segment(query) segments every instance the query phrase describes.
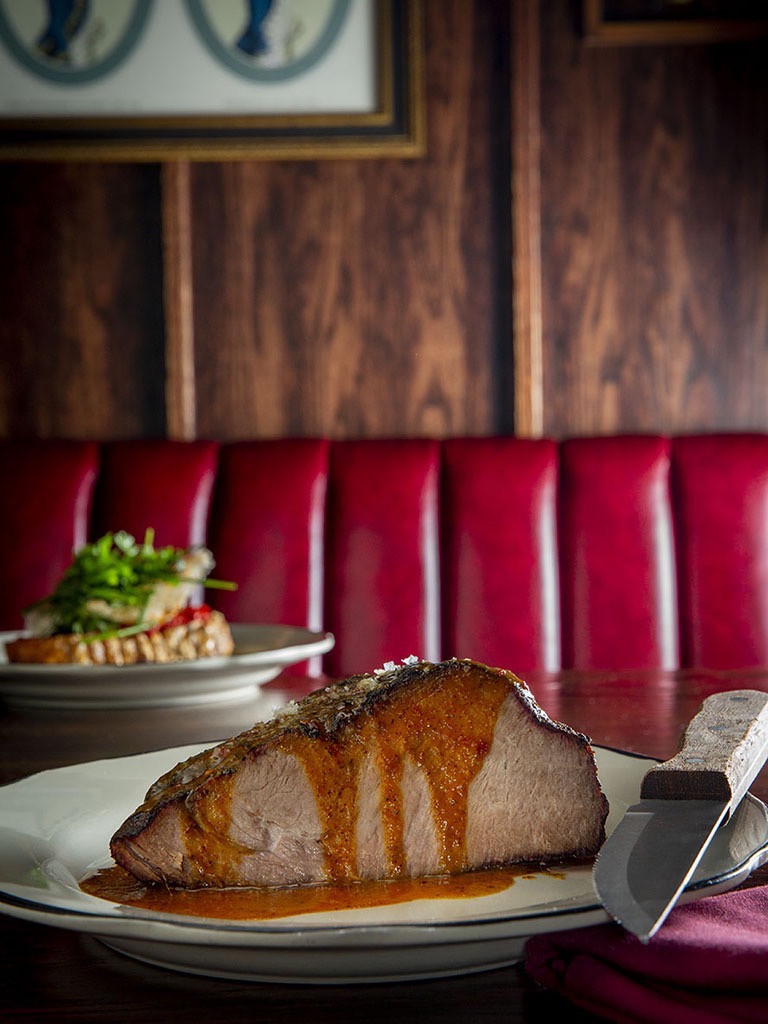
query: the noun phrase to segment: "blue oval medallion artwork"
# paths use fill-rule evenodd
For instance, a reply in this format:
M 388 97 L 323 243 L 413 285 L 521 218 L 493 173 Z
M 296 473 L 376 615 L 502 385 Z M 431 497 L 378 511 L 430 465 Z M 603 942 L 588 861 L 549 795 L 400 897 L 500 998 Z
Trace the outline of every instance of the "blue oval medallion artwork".
M 62 84 L 76 84 L 98 80 L 118 67 L 133 49 L 142 34 L 151 5 L 151 0 L 0 0 L 0 39 L 17 62 L 40 78 Z
M 263 82 L 283 81 L 301 74 L 323 58 L 339 35 L 350 5 L 350 0 L 187 0 L 189 13 L 204 43 L 212 55 L 230 70 L 244 77 Z

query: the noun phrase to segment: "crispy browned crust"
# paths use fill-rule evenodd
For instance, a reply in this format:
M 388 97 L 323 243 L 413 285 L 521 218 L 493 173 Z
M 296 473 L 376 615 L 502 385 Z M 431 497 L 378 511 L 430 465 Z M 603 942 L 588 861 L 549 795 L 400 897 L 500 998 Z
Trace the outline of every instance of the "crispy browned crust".
M 470 789 L 455 788 L 448 803 L 432 803 L 434 838 L 440 852 L 424 871 L 453 871 L 515 863 L 544 864 L 586 861 L 593 857 L 604 840 L 608 806 L 588 738 L 546 716 L 523 681 L 510 672 L 461 658 L 435 664 L 406 658 L 406 664 L 338 681 L 278 711 L 273 718 L 175 765 L 149 788 L 144 801 L 114 833 L 109 844 L 115 863 L 142 880 L 180 888 L 297 884 L 356 879 L 362 786 L 377 784 L 360 771 L 370 749 L 389 752 L 377 762 L 398 781 L 390 792 L 374 794 L 380 826 L 395 838 L 388 861 L 374 868 L 383 879 L 409 871 L 402 776 L 396 766 L 409 758 L 421 765 L 432 802 L 462 774 L 464 764 L 477 767 L 492 750 L 499 714 L 504 713 L 507 732 L 498 755 L 500 789 L 484 788 L 475 805 L 481 816 L 486 798 L 493 805 L 495 845 L 486 845 L 471 863 L 467 858 Z M 266 816 L 248 804 L 253 795 L 256 807 L 280 775 L 280 754 L 289 777 L 297 759 L 310 788 L 307 807 L 280 791 Z M 525 790 L 517 810 L 506 765 L 514 763 L 517 740 L 534 735 L 534 744 L 521 746 L 538 760 L 509 770 Z M 276 881 L 264 875 L 262 860 L 281 845 L 288 832 Z M 304 853 L 315 854 L 321 848 L 325 867 L 297 867 Z M 259 761 L 272 755 L 265 773 L 260 773 Z M 290 822 L 281 819 L 287 799 Z M 516 837 L 505 847 L 505 830 Z M 553 814 L 564 824 L 551 826 Z M 422 744 L 419 726 L 429 738 Z M 270 831 L 270 821 L 283 822 Z
M 565 724 L 553 721 L 538 705 L 526 683 L 509 670 L 490 667 L 472 660 L 452 658 L 436 664 L 422 661 L 370 674 L 355 675 L 317 689 L 297 703 L 291 702 L 272 719 L 258 722 L 251 728 L 176 765 L 152 784 L 141 807 L 117 832 L 114 839 L 134 835 L 149 823 L 162 806 L 175 799 L 185 799 L 201 781 L 232 772 L 247 753 L 266 748 L 286 733 L 297 732 L 315 738 L 333 738 L 360 717 L 374 712 L 378 704 L 385 703 L 394 692 L 407 688 L 419 679 L 436 678 L 443 674 L 463 674 L 504 678 L 540 725 L 554 734 L 568 735 L 581 746 L 592 751 L 589 738 Z M 601 789 L 596 774 L 595 787 Z M 608 808 L 604 798 L 605 817 Z
M 188 623 L 126 637 L 103 640 L 90 640 L 82 634 L 63 634 L 45 638 L 21 637 L 6 644 L 6 654 L 10 662 L 32 664 L 68 664 L 121 666 L 146 663 L 166 663 L 211 657 L 232 655 L 234 643 L 229 625 L 221 613 L 214 611 L 206 619 L 194 620 Z

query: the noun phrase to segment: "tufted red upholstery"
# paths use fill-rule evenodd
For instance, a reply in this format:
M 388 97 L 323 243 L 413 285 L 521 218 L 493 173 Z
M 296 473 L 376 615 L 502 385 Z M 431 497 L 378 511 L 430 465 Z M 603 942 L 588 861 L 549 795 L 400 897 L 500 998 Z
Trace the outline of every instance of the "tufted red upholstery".
M 100 443 L 69 441 L 0 442 L 0 467 L 5 483 L 0 499 L 0 628 L 18 628 L 23 605 L 49 591 L 69 560 L 73 548 L 111 528 L 140 534 L 153 525 L 159 544 L 208 542 L 217 558 L 217 575 L 239 581 L 236 593 L 208 592 L 233 621 L 272 621 L 329 629 L 338 640 L 322 667 L 333 676 L 368 670 L 409 655 L 473 657 L 523 673 L 542 668 L 742 667 L 768 664 L 768 434 L 668 437 L 648 435 L 572 439 L 566 441 L 483 438 L 340 441 L 300 439 L 218 442 L 133 441 Z
M 248 622 L 274 621 L 323 628 L 323 547 L 329 447 L 327 441 L 286 439 L 231 444 L 222 449 L 208 541 L 216 559 L 216 576 L 238 582 L 238 591 L 216 593 L 216 604 L 230 619 Z
M 751 433 L 722 436 L 680 437 L 674 444 L 673 483 L 675 498 L 679 576 L 687 582 L 681 590 L 680 609 L 682 657 L 686 665 L 728 668 L 768 664 L 768 437 Z
M 576 439 L 561 443 L 559 514 L 564 666 L 600 669 L 629 665 L 638 668 L 675 668 L 678 662 L 674 555 L 669 487 L 670 452 L 668 439 L 651 436 L 626 436 Z
M 0 444 L 0 587 L 0 627 L 17 629 L 22 623 L 20 609 L 50 591 L 70 562 L 72 549 L 82 545 L 88 538 L 92 497 L 98 469 L 99 451 L 96 443 L 63 441 L 13 442 Z
M 204 542 L 207 536 L 209 507 L 217 468 L 218 444 L 205 441 L 189 442 L 133 440 L 104 443 L 102 447 L 102 464 L 96 491 L 92 535 L 123 529 L 141 539 L 148 525 L 155 529 L 155 544 L 184 546 Z
M 428 658 L 439 658 L 438 496 L 439 448 L 436 442 L 414 439 L 399 441 L 376 440 L 335 442 L 331 453 L 328 503 L 327 542 L 326 627 L 338 637 L 346 638 L 326 658 L 327 671 L 333 674 L 371 670 L 390 660 L 398 660 L 413 653 Z
M 470 656 L 491 664 L 503 664 L 514 650 L 515 664 L 555 670 L 560 666 L 560 617 L 557 556 L 557 448 L 553 441 L 472 438 L 447 440 L 443 445 L 442 530 L 442 577 L 444 648 L 457 656 Z

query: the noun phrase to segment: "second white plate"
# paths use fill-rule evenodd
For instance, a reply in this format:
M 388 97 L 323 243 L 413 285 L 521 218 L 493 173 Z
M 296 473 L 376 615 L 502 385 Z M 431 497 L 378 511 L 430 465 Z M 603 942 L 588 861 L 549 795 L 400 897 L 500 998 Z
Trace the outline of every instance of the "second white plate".
M 274 678 L 286 667 L 327 652 L 334 646 L 334 635 L 286 625 L 231 624 L 236 649 L 232 656 L 171 663 L 166 665 L 146 664 L 123 666 L 41 665 L 8 663 L 4 643 L 18 637 L 18 632 L 0 632 L 0 698 L 17 706 L 79 709 L 162 706 L 209 703 L 250 699 L 260 685 Z

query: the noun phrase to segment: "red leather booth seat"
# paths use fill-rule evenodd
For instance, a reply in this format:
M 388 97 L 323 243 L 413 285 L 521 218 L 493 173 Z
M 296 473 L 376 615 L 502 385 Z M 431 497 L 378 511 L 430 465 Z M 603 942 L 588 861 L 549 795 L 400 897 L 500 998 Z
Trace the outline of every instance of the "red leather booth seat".
M 237 592 L 208 592 L 232 621 L 286 623 L 333 631 L 338 641 L 321 666 L 331 676 L 369 670 L 413 654 L 430 659 L 465 656 L 524 672 L 562 667 L 607 669 L 701 667 L 724 669 L 768 664 L 768 435 L 744 433 L 671 437 L 646 435 L 548 440 L 485 438 L 369 440 L 282 439 L 221 443 L 210 441 L 0 441 L 0 628 L 19 629 L 24 605 L 52 589 L 76 547 L 108 530 L 124 529 L 139 536 L 151 525 L 158 544 L 209 544 L 217 560 L 216 575 L 238 582 Z

